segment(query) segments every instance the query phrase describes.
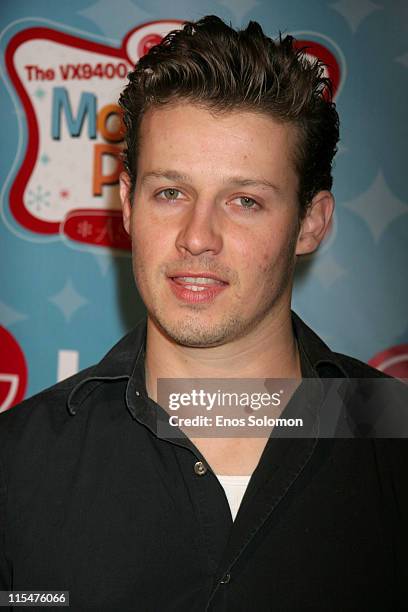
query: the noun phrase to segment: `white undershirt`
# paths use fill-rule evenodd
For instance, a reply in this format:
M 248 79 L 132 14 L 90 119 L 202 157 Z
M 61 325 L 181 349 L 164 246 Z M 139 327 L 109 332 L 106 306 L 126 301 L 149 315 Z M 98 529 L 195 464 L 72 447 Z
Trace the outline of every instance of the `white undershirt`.
M 217 474 L 216 476 L 223 487 L 230 507 L 233 521 L 235 520 L 237 513 L 246 489 L 252 475 L 221 475 Z

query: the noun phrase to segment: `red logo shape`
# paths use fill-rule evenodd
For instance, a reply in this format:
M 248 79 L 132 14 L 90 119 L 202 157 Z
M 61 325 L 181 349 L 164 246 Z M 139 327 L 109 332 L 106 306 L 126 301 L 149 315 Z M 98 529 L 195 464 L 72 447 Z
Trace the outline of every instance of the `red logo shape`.
M 8 330 L 0 325 L 0 344 L 1 348 L 0 357 L 0 412 L 4 412 L 24 399 L 27 383 L 28 374 L 26 361 L 23 353 L 18 343 Z
M 327 74 L 330 79 L 332 85 L 333 97 L 335 97 L 339 87 L 341 76 L 339 63 L 334 54 L 325 46 L 315 41 L 307 40 L 296 40 L 294 45 L 296 49 L 304 49 L 307 55 L 311 56 L 311 59 L 318 59 L 324 63 L 327 71 Z
M 121 211 L 85 209 L 77 209 L 70 212 L 65 219 L 61 229 L 71 240 L 78 242 L 96 246 L 101 246 L 126 250 L 131 250 L 131 241 L 123 225 L 122 216 Z
M 401 344 L 389 348 L 375 355 L 368 363 L 372 366 L 385 373 L 396 378 L 408 379 L 408 344 Z
M 154 46 L 160 43 L 162 39 L 160 35 L 152 33 L 154 34 L 149 34 L 143 37 L 140 42 L 137 50 L 140 57 L 144 56 Z

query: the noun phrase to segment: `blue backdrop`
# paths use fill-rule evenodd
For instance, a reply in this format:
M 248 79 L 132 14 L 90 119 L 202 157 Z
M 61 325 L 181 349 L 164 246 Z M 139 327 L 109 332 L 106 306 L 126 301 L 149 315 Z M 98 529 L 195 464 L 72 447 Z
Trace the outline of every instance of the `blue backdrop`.
M 406 113 L 408 58 L 407 31 L 408 13 L 406 1 L 344 0 L 334 1 L 258 0 L 176 0 L 170 5 L 159 0 L 72 0 L 68 3 L 39 0 L 2 1 L 1 6 L 1 103 L 2 107 L 0 232 L 1 280 L 0 303 L 0 411 L 8 408 L 21 399 L 94 362 L 139 319 L 144 309 L 134 287 L 128 244 L 120 224 L 116 182 L 120 167 L 116 155 L 122 145 L 116 102 L 132 63 L 180 20 L 195 19 L 213 12 L 236 26 L 244 26 L 251 18 L 260 22 L 269 36 L 276 36 L 280 30 L 309 43 L 311 54 L 329 58 L 331 76 L 337 80 L 336 101 L 341 119 L 341 142 L 334 169 L 335 220 L 329 236 L 317 254 L 300 262 L 294 293 L 294 308 L 334 350 L 350 354 L 396 375 L 408 377 L 406 260 L 408 183 L 406 179 Z

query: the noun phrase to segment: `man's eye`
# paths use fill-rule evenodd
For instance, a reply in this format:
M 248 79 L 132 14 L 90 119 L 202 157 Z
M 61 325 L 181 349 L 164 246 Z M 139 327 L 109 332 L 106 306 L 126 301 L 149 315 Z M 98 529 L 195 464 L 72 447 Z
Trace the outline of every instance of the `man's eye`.
M 169 201 L 173 201 L 177 199 L 177 195 L 181 193 L 179 190 L 172 188 L 168 188 L 158 192 L 157 197 L 160 197 L 160 199 L 165 199 Z
M 244 196 L 239 197 L 235 198 L 239 203 L 242 208 L 247 209 L 249 210 L 254 209 L 258 206 L 258 203 L 252 198 Z

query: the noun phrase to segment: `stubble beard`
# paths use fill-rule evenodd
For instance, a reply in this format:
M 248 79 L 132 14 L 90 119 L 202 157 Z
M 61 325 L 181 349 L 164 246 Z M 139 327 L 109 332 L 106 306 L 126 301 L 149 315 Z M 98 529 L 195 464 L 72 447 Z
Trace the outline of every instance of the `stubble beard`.
M 261 300 L 255 313 L 245 316 L 241 314 L 241 305 L 236 303 L 228 313 L 224 312 L 215 317 L 210 318 L 206 312 L 214 306 L 210 304 L 182 304 L 181 313 L 178 317 L 171 317 L 154 283 L 150 283 L 150 291 L 145 291 L 143 287 L 149 287 L 148 278 L 143 260 L 134 254 L 134 273 L 136 285 L 148 311 L 148 316 L 160 331 L 171 341 L 183 346 L 198 348 L 207 348 L 221 345 L 246 336 L 264 320 L 267 316 L 271 315 L 284 296 L 288 286 L 292 284 L 294 271 L 294 242 L 292 238 L 284 251 L 280 256 L 281 261 L 271 263 L 263 273 L 263 283 L 268 287 L 268 291 L 263 291 Z M 283 271 L 276 280 L 276 270 L 278 266 Z M 230 290 L 234 290 L 233 284 Z

